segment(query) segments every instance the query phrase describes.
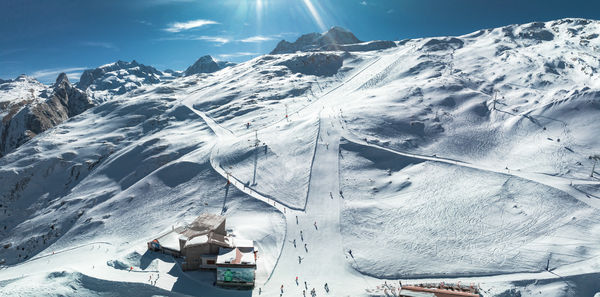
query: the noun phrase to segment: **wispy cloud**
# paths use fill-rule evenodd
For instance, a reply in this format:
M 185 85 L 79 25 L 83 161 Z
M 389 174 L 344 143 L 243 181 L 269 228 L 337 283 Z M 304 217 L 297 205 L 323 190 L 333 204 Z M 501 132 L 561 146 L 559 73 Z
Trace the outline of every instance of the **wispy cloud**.
M 119 48 L 115 45 L 113 43 L 107 42 L 87 41 L 89 42 L 82 42 L 81 45 L 91 47 L 98 47 L 102 48 L 115 50 L 119 50 Z
M 202 19 L 196 19 L 198 20 L 193 20 L 185 22 L 177 22 L 169 24 L 164 30 L 165 31 L 175 33 L 179 32 L 196 28 L 199 28 L 208 25 L 215 24 L 219 24 L 218 22 L 210 20 Z
M 258 53 L 246 52 L 235 52 L 237 53 L 219 54 L 218 57 L 222 59 L 226 59 L 238 57 L 249 56 L 254 56 L 259 55 Z
M 388 12 L 386 13 L 391 14 L 395 12 L 395 10 L 394 9 L 390 9 L 386 11 Z
M 258 43 L 262 42 L 269 41 L 273 40 L 274 38 L 266 36 L 258 35 L 256 36 L 254 36 L 246 38 L 239 40 L 240 42 L 249 43 Z
M 365 1 L 363 1 L 359 3 L 362 5 L 365 6 L 367 5 L 367 2 Z
M 134 20 L 134 22 L 144 25 L 148 26 L 152 26 L 153 24 L 151 22 L 143 20 Z
M 88 69 L 85 67 L 69 67 L 67 68 L 60 68 L 42 69 L 34 72 L 29 75 L 33 77 L 44 83 L 49 83 L 53 82 L 57 78 L 60 73 L 66 73 L 69 80 L 74 81 L 78 81 L 81 75 L 83 70 Z
M 225 37 L 217 36 L 195 36 L 197 37 L 193 37 L 192 40 L 201 40 L 210 42 L 217 43 L 222 45 L 223 44 L 229 43 L 231 40 Z

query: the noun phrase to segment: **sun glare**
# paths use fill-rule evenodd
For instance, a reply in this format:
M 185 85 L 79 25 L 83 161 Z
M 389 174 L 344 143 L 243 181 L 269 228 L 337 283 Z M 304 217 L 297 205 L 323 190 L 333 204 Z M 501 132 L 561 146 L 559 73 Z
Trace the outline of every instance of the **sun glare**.
M 326 31 L 327 27 L 324 24 L 321 17 L 313 4 L 311 0 L 302 0 L 309 11 L 312 17 L 322 31 Z

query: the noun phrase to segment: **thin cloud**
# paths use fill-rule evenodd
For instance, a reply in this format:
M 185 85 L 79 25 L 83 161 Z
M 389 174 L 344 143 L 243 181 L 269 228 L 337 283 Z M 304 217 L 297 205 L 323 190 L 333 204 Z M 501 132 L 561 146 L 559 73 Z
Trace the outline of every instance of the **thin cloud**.
M 83 70 L 88 69 L 85 67 L 70 67 L 66 68 L 60 68 L 42 69 L 34 72 L 29 75 L 35 78 L 40 81 L 46 83 L 53 82 L 57 78 L 60 73 L 67 73 L 67 77 L 72 81 L 78 81 L 81 74 Z
M 387 9 L 387 14 L 391 14 L 395 12 L 395 10 L 393 9 L 389 9 L 388 11 Z
M 148 26 L 152 26 L 153 24 L 151 22 L 143 20 L 134 20 L 134 22 L 144 25 Z
M 222 45 L 231 42 L 232 40 L 226 37 L 222 36 L 209 36 L 201 35 L 203 36 L 191 35 L 180 34 L 174 36 L 164 37 L 156 39 L 158 41 L 163 41 L 184 40 L 193 40 L 191 41 L 197 40 L 210 42 L 215 43 L 219 45 Z
M 98 42 L 93 41 L 89 42 L 84 42 L 80 43 L 84 46 L 93 47 L 98 47 L 107 49 L 118 50 L 118 47 L 112 43 L 108 42 Z
M 231 40 L 227 38 L 219 36 L 195 36 L 197 37 L 193 37 L 192 40 L 199 40 L 211 42 L 215 43 L 224 44 L 229 43 Z
M 268 41 L 274 40 L 272 39 L 274 38 L 265 36 L 257 35 L 258 36 L 254 36 L 246 38 L 239 40 L 240 42 L 247 43 L 258 43 Z
M 365 1 L 363 1 L 359 3 L 362 4 L 360 5 L 367 6 L 367 2 Z
M 185 22 L 177 22 L 169 24 L 164 30 L 165 31 L 175 33 L 196 28 L 199 28 L 207 25 L 218 24 L 220 24 L 218 22 L 210 20 L 202 19 L 196 19 L 198 20 L 193 20 Z
M 217 56 L 222 59 L 226 59 L 238 57 L 249 56 L 254 56 L 259 55 L 258 53 L 246 52 L 235 52 L 237 53 L 221 54 Z

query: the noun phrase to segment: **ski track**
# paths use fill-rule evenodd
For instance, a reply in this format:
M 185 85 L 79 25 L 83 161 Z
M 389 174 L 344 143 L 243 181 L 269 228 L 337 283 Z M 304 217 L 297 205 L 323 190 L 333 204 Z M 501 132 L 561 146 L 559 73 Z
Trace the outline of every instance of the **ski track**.
M 300 295 L 304 289 L 304 280 L 308 283 L 307 293 L 314 287 L 319 293 L 324 292 L 323 285 L 332 274 L 345 280 L 344 284 L 329 284 L 332 293 L 336 295 L 357 295 L 365 289 L 380 284 L 381 280 L 358 272 L 344 249 L 340 229 L 341 198 L 339 194 L 339 145 L 342 137 L 354 143 L 388 151 L 398 155 L 501 174 L 521 178 L 549 186 L 567 193 L 576 199 L 596 209 L 600 209 L 600 200 L 592 200 L 583 193 L 568 185 L 600 184 L 598 181 L 569 179 L 540 173 L 501 169 L 435 156 L 429 156 L 400 151 L 365 142 L 344 127 L 341 115 L 336 116 L 334 105 L 329 99 L 339 98 L 352 91 L 373 85 L 384 79 L 385 73 L 399 63 L 398 53 L 393 53 L 379 58 L 365 66 L 351 77 L 323 94 L 319 98 L 291 113 L 292 115 L 311 108 L 319 111 L 319 126 L 310 168 L 309 183 L 304 209 L 294 209 L 278 201 L 247 187 L 232 174 L 230 175 L 215 161 L 214 154 L 220 138 L 243 137 L 249 134 L 237 135 L 222 126 L 202 112 L 188 106 L 206 122 L 213 131 L 218 139 L 211 152 L 211 166 L 234 186 L 243 192 L 274 207 L 286 217 L 286 230 L 281 252 L 270 275 L 264 284 L 256 284 L 264 296 L 277 296 L 283 284 L 284 293 L 291 291 Z M 480 282 L 516 281 L 525 280 L 561 278 L 555 273 L 543 271 L 536 273 L 517 272 L 508 274 L 463 276 L 449 275 L 443 278 L 407 277 L 410 283 L 449 281 Z M 283 118 L 262 127 L 259 131 L 286 120 Z M 518 231 L 525 232 L 536 222 L 531 222 Z M 561 267 L 567 270 L 578 263 L 573 263 Z M 300 230 L 303 230 L 304 242 L 300 237 Z M 311 258 L 312 253 L 318 253 L 319 257 Z M 298 256 L 303 257 L 301 265 L 298 262 Z M 295 284 L 295 277 L 299 277 L 299 285 Z M 580 272 L 577 269 L 575 273 L 562 275 L 575 275 Z M 314 227 L 313 222 L 317 222 L 318 230 Z M 306 242 L 308 251 L 303 249 Z M 291 243 L 296 239 L 296 247 Z M 333 193 L 333 200 L 328 194 Z M 310 279 L 304 278 L 308 274 Z M 585 262 L 595 257 L 580 262 Z

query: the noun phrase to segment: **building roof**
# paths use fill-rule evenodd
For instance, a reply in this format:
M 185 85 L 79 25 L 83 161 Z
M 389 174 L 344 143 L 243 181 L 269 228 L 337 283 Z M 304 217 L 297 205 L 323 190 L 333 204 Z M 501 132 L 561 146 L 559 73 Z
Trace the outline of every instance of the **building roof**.
M 217 258 L 216 264 L 226 264 L 249 265 L 256 265 L 256 262 L 254 252 L 254 247 L 237 247 L 235 248 L 219 248 L 219 254 Z
M 400 296 L 417 297 L 435 297 L 435 294 L 430 292 L 421 292 L 402 289 L 399 294 Z
M 192 238 L 186 241 L 185 246 L 185 247 L 197 245 L 201 245 L 207 243 L 209 240 L 209 236 L 207 235 L 201 235 Z
M 203 213 L 192 222 L 188 227 L 189 229 L 200 232 L 207 232 L 211 231 L 215 229 L 225 221 L 225 217 L 220 215 L 213 214 L 207 213 Z
M 223 247 L 232 248 L 235 246 L 232 237 L 219 234 L 210 232 L 210 238 L 209 240 L 211 244 L 214 244 Z
M 232 238 L 233 240 L 233 246 L 238 247 L 254 247 L 254 244 L 252 240 L 241 239 L 237 238 Z
M 412 286 L 402 286 L 402 293 L 406 290 L 416 292 L 426 292 L 433 293 L 437 297 L 479 297 L 479 294 L 473 293 L 466 291 L 459 287 L 454 288 L 447 286 L 443 288 L 428 287 Z
M 180 234 L 176 231 L 178 230 L 173 230 L 156 239 L 162 247 L 173 250 L 178 251 L 180 251 L 179 240 Z
M 199 216 L 191 223 L 186 226 L 179 226 L 155 239 L 160 243 L 160 245 L 166 248 L 178 251 L 180 250 L 179 243 L 179 239 L 186 241 L 186 246 L 193 245 L 203 244 L 209 241 L 209 232 L 214 230 L 225 221 L 225 217 L 216 214 L 204 213 Z M 223 246 L 234 246 L 231 244 L 223 244 Z M 217 240 L 224 241 L 220 236 Z

